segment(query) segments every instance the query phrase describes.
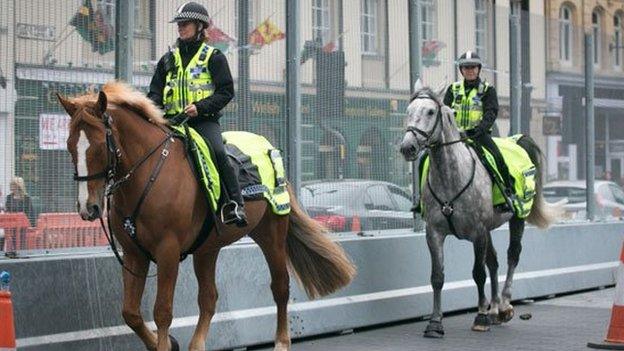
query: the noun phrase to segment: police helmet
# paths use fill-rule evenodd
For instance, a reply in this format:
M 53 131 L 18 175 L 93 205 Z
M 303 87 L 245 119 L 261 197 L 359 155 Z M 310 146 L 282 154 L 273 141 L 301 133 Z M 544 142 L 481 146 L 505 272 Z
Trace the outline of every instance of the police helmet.
M 194 2 L 186 2 L 177 9 L 174 18 L 169 22 L 172 23 L 187 21 L 198 21 L 203 22 L 205 25 L 209 25 L 210 19 L 208 12 L 204 6 L 198 3 Z
M 463 54 L 462 54 L 458 60 L 458 65 L 460 68 L 466 66 L 478 66 L 480 70 L 482 67 L 482 62 L 479 56 L 475 53 L 471 51 L 468 51 Z

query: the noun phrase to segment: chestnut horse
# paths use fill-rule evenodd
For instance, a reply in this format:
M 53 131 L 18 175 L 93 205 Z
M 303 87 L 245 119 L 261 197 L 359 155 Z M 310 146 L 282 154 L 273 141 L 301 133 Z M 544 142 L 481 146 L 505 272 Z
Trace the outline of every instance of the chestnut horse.
M 173 316 L 172 307 L 180 258 L 193 246 L 206 216 L 214 216 L 188 162 L 183 141 L 172 137 L 160 110 L 139 92 L 122 83 L 112 82 L 105 85 L 99 94 L 89 94 L 71 99 L 57 97 L 71 118 L 67 147 L 76 170 L 79 212 L 83 219 L 92 221 L 104 216 L 106 193 L 110 194 L 108 216 L 111 230 L 123 249 L 123 317 L 128 326 L 140 337 L 148 350 L 179 350 L 178 342 L 168 334 Z M 275 215 L 266 200 L 247 201 L 245 205 L 249 223 L 247 227 L 225 226 L 217 219 L 206 241 L 193 252 L 193 264 L 198 283 L 199 320 L 189 344 L 189 350 L 205 350 L 206 339 L 218 296 L 215 278 L 215 267 L 220 249 L 248 234 L 261 248 L 270 269 L 272 294 L 277 307 L 277 325 L 274 350 L 290 350 L 290 341 L 287 311 L 289 296 L 289 268 L 311 299 L 327 295 L 349 284 L 355 274 L 355 268 L 341 247 L 328 238 L 325 229 L 314 221 L 302 210 L 289 186 L 291 213 L 283 216 Z M 157 330 L 151 332 L 139 311 L 151 257 L 157 263 L 157 292 L 153 315 Z M 132 212 L 136 226 L 129 232 L 123 222 Z

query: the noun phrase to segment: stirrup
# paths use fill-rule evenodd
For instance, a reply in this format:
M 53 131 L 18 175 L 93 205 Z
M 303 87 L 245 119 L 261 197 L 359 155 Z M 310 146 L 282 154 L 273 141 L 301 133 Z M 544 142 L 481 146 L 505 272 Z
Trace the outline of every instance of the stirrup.
M 247 223 L 246 219 L 240 215 L 239 209 L 239 205 L 235 200 L 231 200 L 227 203 L 221 207 L 220 215 L 222 223 L 226 224 L 226 225 L 230 224 L 235 223 L 239 226 L 245 226 Z M 230 205 L 234 206 L 231 212 L 227 213 L 229 214 L 233 213 L 234 216 L 226 220 L 225 215 L 225 211 Z

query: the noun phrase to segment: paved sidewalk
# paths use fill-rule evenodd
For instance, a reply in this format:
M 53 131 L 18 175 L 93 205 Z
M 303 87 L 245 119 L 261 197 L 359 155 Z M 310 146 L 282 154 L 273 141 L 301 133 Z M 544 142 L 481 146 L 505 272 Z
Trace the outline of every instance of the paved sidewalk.
M 440 340 L 423 338 L 422 333 L 427 323 L 426 321 L 410 322 L 357 330 L 353 334 L 343 335 L 328 335 L 293 342 L 292 351 L 354 351 L 429 350 L 443 351 L 474 350 L 484 351 L 489 350 L 513 351 L 518 350 L 592 350 L 586 347 L 587 342 L 600 342 L 606 333 L 610 317 L 614 289 L 611 288 L 541 300 L 534 302 L 530 301 L 515 305 L 516 313 L 514 319 L 509 323 L 502 326 L 493 326 L 490 332 L 484 333 L 471 332 L 470 328 L 476 312 L 448 315 L 443 321 L 446 334 L 445 338 Z M 530 313 L 533 317 L 528 320 L 520 320 L 519 315 Z M 264 351 L 273 349 L 267 346 L 249 349 Z

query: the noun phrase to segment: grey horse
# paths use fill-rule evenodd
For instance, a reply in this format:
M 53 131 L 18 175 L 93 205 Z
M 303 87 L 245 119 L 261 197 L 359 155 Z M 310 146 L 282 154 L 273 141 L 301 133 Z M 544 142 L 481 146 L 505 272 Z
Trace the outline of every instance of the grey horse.
M 443 244 L 447 235 L 453 234 L 458 238 L 473 242 L 475 258 L 472 274 L 478 290 L 478 312 L 471 330 L 488 331 L 491 325 L 509 321 L 513 316 L 513 307 L 510 302 L 514 270 L 518 264 L 525 221 L 509 211 L 497 210 L 492 206 L 492 180 L 473 149 L 464 142 L 455 122 L 453 112 L 449 107 L 442 105 L 437 94 L 428 88 L 423 88 L 419 80 L 416 85 L 416 90 L 407 109 L 406 131 L 399 150 L 407 161 L 415 161 L 420 151 L 424 150 L 429 154 L 430 162 L 427 184 L 423 188 L 422 199 L 425 211 L 426 237 L 432 264 L 431 282 L 433 289 L 433 310 L 431 319 L 424 333 L 425 337 L 441 338 L 445 333 L 442 325 L 441 292 L 444 283 Z M 545 203 L 542 196 L 541 161 L 541 151 L 532 139 L 526 136 L 517 141 L 519 145 L 526 150 L 536 167 L 536 195 L 527 221 L 541 228 L 546 228 L 556 219 L 560 210 L 556 206 Z M 490 231 L 500 226 L 509 221 L 510 241 L 507 253 L 508 269 L 501 299 L 499 295 L 497 254 L 493 246 Z M 491 300 L 489 304 L 484 292 L 486 278 L 485 265 L 489 271 L 491 283 Z

